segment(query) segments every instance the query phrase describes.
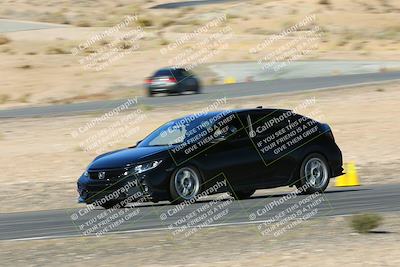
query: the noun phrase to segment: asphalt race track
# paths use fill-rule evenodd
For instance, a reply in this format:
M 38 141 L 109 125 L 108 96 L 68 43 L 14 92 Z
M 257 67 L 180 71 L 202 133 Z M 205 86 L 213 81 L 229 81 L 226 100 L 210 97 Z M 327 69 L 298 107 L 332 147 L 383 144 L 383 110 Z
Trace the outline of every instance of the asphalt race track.
M 54 210 L 31 212 L 0 214 L 0 240 L 29 239 L 41 239 L 74 236 L 82 236 L 78 226 L 105 211 L 101 209 L 92 210 L 87 214 L 73 221 L 72 217 L 77 211 L 73 209 Z M 354 214 L 362 212 L 379 212 L 400 211 L 400 184 L 392 185 L 367 186 L 338 188 L 331 188 L 322 195 L 323 200 L 317 207 L 319 211 L 312 217 Z M 136 214 L 112 231 L 122 233 L 163 230 L 172 232 L 174 228 L 168 230 L 168 226 L 173 224 L 181 218 L 202 206 L 212 203 L 223 203 L 224 199 L 215 202 L 216 195 L 188 206 L 163 220 L 160 219 L 160 215 L 165 214 L 177 207 L 166 202 L 155 204 L 144 203 L 137 206 L 116 211 L 125 211 L 125 214 Z M 277 201 L 290 192 L 291 188 L 284 188 L 284 194 L 275 194 L 269 195 L 267 190 L 263 190 L 261 194 L 257 192 L 251 199 L 238 201 L 226 201 L 228 212 L 223 218 L 210 224 L 209 226 L 217 226 L 236 225 L 253 223 L 258 224 L 266 220 L 270 220 L 277 214 L 307 197 L 303 195 L 297 195 L 259 216 L 253 220 L 249 220 L 250 214 L 254 214 L 273 201 Z
M 276 93 L 285 93 L 345 86 L 376 82 L 381 82 L 400 79 L 400 72 L 384 72 L 380 73 L 375 73 L 318 77 L 308 78 L 286 79 L 253 82 L 211 86 L 203 88 L 203 94 L 191 95 L 148 97 L 143 97 L 139 99 L 139 104 L 145 105 L 162 106 L 201 101 L 211 100 L 222 97 L 232 98 L 248 96 L 265 95 Z M 90 102 L 70 104 L 22 108 L 0 110 L 0 118 L 32 117 L 45 116 L 54 116 L 80 114 L 82 113 L 106 111 L 118 106 L 127 101 L 125 98 L 118 100 L 113 100 Z

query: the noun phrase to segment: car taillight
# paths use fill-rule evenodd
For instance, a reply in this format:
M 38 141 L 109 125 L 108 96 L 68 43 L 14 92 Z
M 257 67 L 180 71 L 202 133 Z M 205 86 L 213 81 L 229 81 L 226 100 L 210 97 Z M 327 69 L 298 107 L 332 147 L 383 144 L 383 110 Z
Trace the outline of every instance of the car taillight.
M 151 84 L 152 83 L 152 79 L 148 78 L 150 79 L 146 79 L 145 82 L 147 84 Z
M 168 80 L 168 82 L 175 83 L 177 82 L 176 78 L 172 77 L 169 77 Z

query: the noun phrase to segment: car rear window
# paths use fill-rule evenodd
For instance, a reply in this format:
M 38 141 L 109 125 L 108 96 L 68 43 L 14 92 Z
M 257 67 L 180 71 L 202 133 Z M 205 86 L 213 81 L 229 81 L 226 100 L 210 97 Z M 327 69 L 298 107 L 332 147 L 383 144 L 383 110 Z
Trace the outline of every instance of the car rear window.
M 167 69 L 161 69 L 163 70 L 159 70 L 153 75 L 156 76 L 168 76 L 172 75 L 173 70 Z

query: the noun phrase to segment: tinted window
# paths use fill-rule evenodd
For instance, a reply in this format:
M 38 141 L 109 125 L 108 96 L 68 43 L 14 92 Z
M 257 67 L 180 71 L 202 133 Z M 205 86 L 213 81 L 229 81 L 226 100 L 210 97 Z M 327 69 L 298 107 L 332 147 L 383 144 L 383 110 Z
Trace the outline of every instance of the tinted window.
M 238 139 L 246 137 L 247 139 L 247 134 L 243 126 L 238 117 L 236 113 L 232 113 L 230 114 L 218 121 L 214 124 L 214 128 L 219 130 L 224 133 L 223 135 L 224 137 L 228 137 L 231 139 Z
M 162 69 L 158 71 L 153 75 L 156 76 L 171 76 L 173 71 L 170 69 Z
M 254 132 L 258 135 L 263 136 L 269 135 L 282 130 L 282 128 L 286 127 L 288 122 L 287 118 L 281 110 L 277 110 L 270 112 L 264 112 L 262 111 L 258 112 L 254 112 L 247 116 L 246 120 L 246 124 L 249 129 Z
M 183 69 L 182 71 L 182 75 L 188 77 L 188 76 L 192 76 L 194 75 L 190 72 Z

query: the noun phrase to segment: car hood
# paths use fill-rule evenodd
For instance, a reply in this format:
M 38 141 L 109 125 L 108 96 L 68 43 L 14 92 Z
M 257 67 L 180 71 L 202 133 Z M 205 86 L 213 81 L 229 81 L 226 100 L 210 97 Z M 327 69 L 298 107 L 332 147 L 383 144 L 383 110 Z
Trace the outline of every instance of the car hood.
M 140 147 L 128 148 L 114 151 L 103 154 L 99 156 L 89 165 L 88 170 L 110 169 L 117 168 L 121 168 L 140 162 L 148 160 L 157 159 L 162 156 L 162 154 L 168 150 L 168 146 L 154 146 L 150 147 Z

